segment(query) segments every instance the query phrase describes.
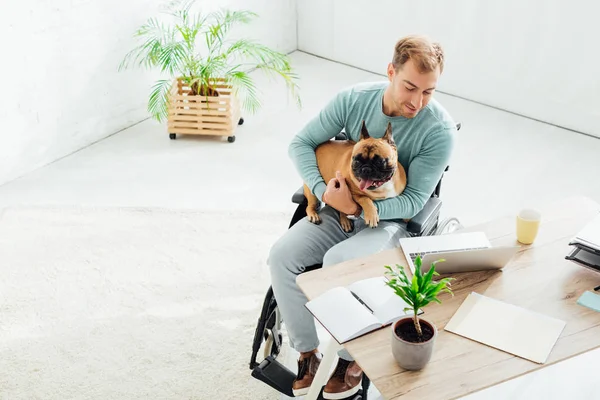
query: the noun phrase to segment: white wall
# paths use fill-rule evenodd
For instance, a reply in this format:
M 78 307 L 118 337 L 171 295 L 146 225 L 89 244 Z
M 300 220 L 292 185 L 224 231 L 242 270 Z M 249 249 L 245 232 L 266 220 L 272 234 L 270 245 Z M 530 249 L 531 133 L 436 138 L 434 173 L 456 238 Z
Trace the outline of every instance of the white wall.
M 298 3 L 298 49 L 384 75 L 385 69 L 392 56 L 394 44 L 399 37 L 412 33 L 424 33 L 441 42 L 446 50 L 447 65 L 440 83 L 440 90 L 547 122 L 600 137 L 600 44 L 600 25 L 597 20 L 600 13 L 600 3 L 587 0 L 575 0 L 571 3 L 558 0 L 540 0 L 534 1 L 510 0 L 495 2 L 477 0 L 433 1 L 379 0 L 368 5 L 367 0 L 303 0 Z
M 146 110 L 147 98 L 156 74 L 143 72 L 139 70 L 118 72 L 117 68 L 123 57 L 133 46 L 132 34 L 147 18 L 155 16 L 161 0 L 35 0 L 31 1 L 3 0 L 0 16 L 0 34 L 3 54 L 0 69 L 2 80 L 0 100 L 0 185 L 66 155 L 148 117 Z M 258 13 L 260 18 L 242 32 L 280 51 L 289 52 L 296 49 L 296 0 L 284 0 L 271 4 L 264 0 L 207 0 L 198 4 L 213 7 L 218 5 L 249 9 Z

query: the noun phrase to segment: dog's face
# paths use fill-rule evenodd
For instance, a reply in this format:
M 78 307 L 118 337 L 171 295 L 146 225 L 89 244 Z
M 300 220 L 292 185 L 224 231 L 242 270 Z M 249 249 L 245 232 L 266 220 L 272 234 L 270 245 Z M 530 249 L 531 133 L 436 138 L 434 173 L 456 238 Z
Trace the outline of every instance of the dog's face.
M 361 129 L 361 134 L 360 139 L 353 148 L 351 169 L 359 184 L 360 190 L 373 190 L 378 188 L 391 179 L 397 167 L 397 150 L 392 135 L 391 123 L 388 124 L 385 134 L 381 139 L 371 138 L 363 121 Z

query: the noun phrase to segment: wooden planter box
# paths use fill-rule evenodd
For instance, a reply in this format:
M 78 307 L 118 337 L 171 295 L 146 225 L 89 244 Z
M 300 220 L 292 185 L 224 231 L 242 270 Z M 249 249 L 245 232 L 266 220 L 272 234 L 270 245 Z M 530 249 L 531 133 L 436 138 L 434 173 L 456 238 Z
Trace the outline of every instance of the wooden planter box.
M 175 139 L 177 134 L 228 136 L 228 142 L 235 142 L 235 130 L 237 126 L 242 124 L 243 120 L 240 116 L 240 109 L 237 99 L 232 94 L 231 88 L 220 78 L 215 86 L 220 96 L 190 96 L 190 87 L 179 78 L 173 81 L 170 93 L 170 101 L 168 109 L 168 131 L 171 139 Z

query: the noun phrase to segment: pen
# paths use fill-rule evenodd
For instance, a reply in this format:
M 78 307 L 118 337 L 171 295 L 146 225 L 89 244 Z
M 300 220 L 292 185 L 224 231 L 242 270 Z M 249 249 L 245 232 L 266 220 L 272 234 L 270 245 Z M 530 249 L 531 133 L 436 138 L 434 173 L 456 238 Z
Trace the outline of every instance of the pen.
M 363 301 L 357 296 L 354 292 L 350 291 L 353 296 L 363 305 L 372 313 L 370 314 L 374 314 L 373 310 Z

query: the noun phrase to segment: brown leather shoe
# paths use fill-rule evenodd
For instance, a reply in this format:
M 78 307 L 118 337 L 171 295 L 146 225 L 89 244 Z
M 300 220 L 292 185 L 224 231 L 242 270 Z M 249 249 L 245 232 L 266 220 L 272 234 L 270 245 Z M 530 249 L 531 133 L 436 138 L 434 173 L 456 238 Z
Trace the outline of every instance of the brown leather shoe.
M 357 393 L 361 386 L 363 371 L 354 361 L 349 361 L 339 358 L 338 363 L 328 382 L 324 388 L 323 394 L 323 398 L 329 400 L 334 400 L 345 399 Z
M 313 381 L 318 368 L 322 359 L 322 355 L 319 353 L 314 353 L 309 357 L 302 360 L 298 360 L 298 373 L 292 387 L 294 396 L 302 396 L 308 394 L 309 389 Z

